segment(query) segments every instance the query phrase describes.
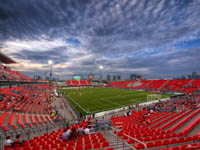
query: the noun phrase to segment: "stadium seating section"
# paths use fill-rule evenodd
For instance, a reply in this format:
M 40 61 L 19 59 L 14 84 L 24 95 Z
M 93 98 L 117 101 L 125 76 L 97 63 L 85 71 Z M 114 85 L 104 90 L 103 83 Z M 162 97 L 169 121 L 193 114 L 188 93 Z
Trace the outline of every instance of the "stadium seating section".
M 49 115 L 53 108 L 52 107 L 50 102 L 51 98 L 50 96 L 51 90 L 49 86 L 44 84 L 36 84 L 34 85 L 28 85 L 19 87 L 7 88 L 1 88 L 0 93 L 1 97 L 0 98 L 0 125 L 2 132 L 11 131 L 36 126 L 53 122 L 49 116 Z
M 195 150 L 200 149 L 200 132 L 199 128 L 200 122 L 200 94 L 197 93 L 191 97 L 186 95 L 179 98 L 174 98 L 170 100 L 156 104 L 156 108 L 153 112 L 146 108 L 139 109 L 138 111 L 132 110 L 132 114 L 128 116 L 124 115 L 112 116 L 110 120 L 115 128 L 114 133 L 117 137 L 138 149 L 143 149 L 145 148 L 153 150 L 157 149 L 166 150 Z M 53 89 L 45 84 L 31 84 L 33 85 L 16 86 L 9 88 L 0 88 L 0 132 L 5 133 L 16 131 L 19 129 L 25 129 L 50 124 L 54 124 L 54 120 L 50 118 L 49 114 L 54 111 L 52 104 L 52 95 Z M 17 144 L 13 147 L 9 146 L 5 146 L 5 150 L 41 150 L 45 149 L 52 150 L 78 150 L 97 149 L 112 150 L 115 148 L 110 145 L 109 140 L 104 137 L 103 132 L 93 132 L 89 135 L 81 136 L 80 134 L 77 138 L 73 138 L 69 140 L 62 140 L 63 127 L 58 130 L 54 130 L 41 136 L 36 136 L 29 140 L 25 140 L 23 146 Z M 151 91 L 161 91 L 189 93 L 200 89 L 200 79 L 164 79 L 160 80 L 138 80 L 116 81 L 112 81 L 108 83 L 107 87 L 113 87 L 137 89 L 141 89 Z M 18 72 L 9 70 L 3 66 L 0 66 L 0 80 L 26 81 L 30 81 L 32 79 Z M 68 86 L 87 86 L 91 85 L 91 82 L 87 80 L 67 80 Z M 85 128 L 88 122 L 84 120 L 77 124 L 69 126 L 77 128 L 81 125 Z M 165 111 L 160 111 L 159 107 L 163 107 Z M 172 110 L 175 106 L 176 109 Z
M 91 82 L 88 80 L 67 80 L 67 85 L 70 86 L 86 86 L 91 85 Z
M 4 80 L 19 81 L 30 81 L 33 80 L 29 77 L 19 72 L 15 71 L 9 69 L 4 66 L 0 65 L 0 80 Z
M 199 125 L 200 121 L 200 110 L 199 106 L 200 102 L 200 94 L 195 94 L 195 106 L 192 102 L 192 99 L 185 97 L 181 99 L 173 99 L 170 101 L 160 102 L 156 104 L 157 107 L 161 105 L 164 107 L 168 107 L 170 108 L 175 105 L 178 109 L 175 111 L 168 111 L 162 112 L 154 110 L 153 112 L 146 108 L 141 108 L 137 111 L 133 110 L 132 111 L 131 115 L 127 116 L 123 115 L 113 116 L 109 119 L 112 123 L 116 130 L 113 131 L 114 134 L 122 140 L 133 146 L 137 149 L 144 149 L 146 148 L 152 150 L 160 149 L 161 150 L 196 150 L 200 149 L 200 141 L 199 143 L 200 135 Z M 80 135 L 76 138 L 72 138 L 68 140 L 62 140 L 62 134 L 65 127 L 57 130 L 58 131 L 54 130 L 41 136 L 36 136 L 29 140 L 25 140 L 23 146 L 17 144 L 13 147 L 9 146 L 5 146 L 5 150 L 41 150 L 45 149 L 50 150 L 87 150 L 92 149 L 103 150 L 114 150 L 114 146 L 109 143 L 111 142 L 107 139 L 105 137 L 101 131 L 96 132 L 92 132 L 88 135 L 84 136 Z M 89 121 L 84 120 L 79 123 L 71 125 L 70 128 L 75 127 L 77 130 L 80 125 L 85 128 Z M 20 125 L 23 128 L 27 128 L 23 126 L 31 126 L 35 124 L 35 121 L 29 122 L 26 116 L 24 116 L 25 123 Z M 44 115 L 38 113 L 35 115 L 39 116 L 41 122 L 45 123 Z M 9 124 L 11 125 L 14 112 L 12 112 L 8 120 Z M 1 116 L 0 120 L 2 125 L 3 125 L 1 120 L 4 119 L 8 112 L 4 112 Z M 182 107 L 183 102 L 187 102 L 189 104 Z M 17 117 L 21 118 L 21 113 L 17 113 Z M 94 124 L 93 120 L 91 123 Z M 46 120 L 48 119 L 46 116 Z
M 170 91 L 174 92 L 178 92 L 189 93 L 197 90 L 200 89 L 200 79 L 171 79 L 167 80 L 161 79 L 163 80 L 140 80 L 114 81 L 109 82 L 107 86 L 110 87 L 130 88 L 135 89 L 140 89 L 152 91 L 166 91 L 170 92 Z
M 143 109 L 137 112 L 132 110 L 132 114 L 128 116 L 112 116 L 111 121 L 112 119 L 112 124 L 119 129 L 113 132 L 122 139 L 133 145 L 137 149 L 144 149 L 145 146 L 149 149 L 176 150 L 180 150 L 184 149 L 191 150 L 195 150 L 200 149 L 200 141 L 199 143 L 200 135 L 199 125 L 200 121 L 200 109 L 197 105 L 194 107 L 189 106 L 184 109 L 180 110 L 179 112 L 175 111 L 171 112 L 151 112 L 147 109 Z M 182 107 L 182 100 L 176 100 L 176 106 Z M 200 95 L 195 98 L 197 99 L 196 104 L 200 104 Z M 163 105 L 172 105 L 170 100 Z M 139 143 L 135 140 L 133 138 L 137 139 L 144 143 Z M 197 131 L 194 130 L 196 127 Z
M 94 132 L 88 135 L 83 136 L 81 135 L 80 135 L 76 138 L 72 138 L 68 140 L 65 139 L 65 140 L 62 139 L 62 135 L 64 128 L 56 131 L 54 130 L 50 133 L 46 133 L 42 136 L 35 136 L 33 139 L 27 140 L 26 139 L 23 145 L 23 146 L 17 144 L 13 147 L 9 146 L 5 146 L 5 150 L 11 150 L 15 149 L 20 150 L 41 150 L 46 149 L 51 150 L 49 149 L 58 150 L 81 150 L 86 149 L 84 150 L 95 148 L 93 149 L 97 149 L 102 150 L 100 149 L 109 150 L 113 150 L 113 148 L 111 147 L 109 147 L 109 143 L 106 139 L 101 132 Z M 87 125 L 87 121 L 83 120 L 83 121 L 78 124 L 77 124 L 70 126 L 70 128 L 75 127 L 77 130 L 80 125 L 81 125 L 84 127 Z

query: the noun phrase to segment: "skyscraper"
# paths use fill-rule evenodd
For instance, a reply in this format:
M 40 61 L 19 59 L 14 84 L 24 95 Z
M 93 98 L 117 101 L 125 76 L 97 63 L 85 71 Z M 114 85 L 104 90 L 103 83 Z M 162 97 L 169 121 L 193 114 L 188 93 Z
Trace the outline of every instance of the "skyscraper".
M 107 81 L 111 81 L 111 75 L 107 75 Z

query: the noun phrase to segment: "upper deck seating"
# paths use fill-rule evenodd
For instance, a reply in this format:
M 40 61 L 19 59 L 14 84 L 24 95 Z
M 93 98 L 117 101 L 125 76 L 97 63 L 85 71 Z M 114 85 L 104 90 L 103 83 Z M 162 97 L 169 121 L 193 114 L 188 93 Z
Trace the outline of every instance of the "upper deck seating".
M 117 81 L 111 81 L 106 85 L 109 87 L 129 88 L 136 89 L 143 89 L 153 91 L 166 91 L 171 92 L 169 91 L 178 92 L 182 92 L 187 93 L 195 91 L 199 89 L 200 89 L 200 79 L 169 79 L 171 80 L 165 79 L 161 79 L 163 80 L 135 80 Z
M 67 80 L 67 85 L 70 86 L 84 86 L 91 85 L 91 82 L 88 80 Z

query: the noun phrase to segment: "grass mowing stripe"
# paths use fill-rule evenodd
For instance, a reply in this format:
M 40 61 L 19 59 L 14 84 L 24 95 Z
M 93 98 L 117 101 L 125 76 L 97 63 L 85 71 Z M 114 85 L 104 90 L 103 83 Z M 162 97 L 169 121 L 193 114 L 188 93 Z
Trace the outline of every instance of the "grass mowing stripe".
M 63 90 L 67 96 L 68 94 L 69 99 L 77 110 L 82 113 L 85 114 L 88 112 L 92 113 L 93 112 L 103 111 L 121 107 L 130 105 L 135 104 L 138 102 L 140 103 L 148 101 L 147 100 L 147 95 L 156 94 L 152 92 L 142 91 L 137 91 L 125 89 L 111 88 L 88 88 L 82 89 L 84 88 L 81 89 L 63 89 Z M 162 97 L 166 97 L 165 98 L 170 96 L 170 94 L 162 94 Z M 78 106 L 80 105 L 81 107 Z
M 107 100 L 103 99 L 105 98 L 99 98 L 103 101 L 108 102 L 115 105 L 120 106 L 124 107 L 123 106 L 123 105 L 117 103 Z

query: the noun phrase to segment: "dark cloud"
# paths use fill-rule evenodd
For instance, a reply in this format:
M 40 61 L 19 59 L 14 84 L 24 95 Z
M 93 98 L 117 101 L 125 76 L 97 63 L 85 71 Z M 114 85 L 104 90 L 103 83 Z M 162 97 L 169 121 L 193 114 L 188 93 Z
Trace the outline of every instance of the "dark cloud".
M 200 21 L 200 0 L 163 0 L 159 1 L 155 0 L 125 0 L 121 1 L 117 0 L 69 0 L 65 1 L 61 0 L 47 0 L 43 1 L 39 0 L 2 0 L 0 7 L 0 36 L 1 50 L 6 54 L 19 60 L 29 60 L 34 63 L 46 64 L 51 59 L 57 65 L 55 71 L 66 72 L 62 74 L 76 73 L 85 74 L 88 72 L 99 72 L 98 67 L 101 64 L 105 66 L 105 72 L 110 73 L 127 74 L 131 72 L 138 72 L 149 76 L 153 76 L 157 77 L 174 74 L 185 74 L 192 71 L 199 71 L 198 65 L 199 57 L 199 45 L 189 41 L 194 41 L 200 39 L 200 31 L 199 27 Z M 185 43 L 183 42 L 191 43 L 186 47 L 182 44 L 177 46 L 177 43 Z M 31 41 L 37 41 L 32 45 L 30 45 Z
M 55 63 L 53 64 L 58 64 L 64 61 L 68 61 L 66 60 L 70 57 L 63 53 L 68 49 L 65 47 L 59 47 L 46 51 L 39 52 L 37 51 L 33 51 L 23 50 L 19 53 L 15 52 L 17 53 L 12 53 L 10 54 L 16 58 L 21 59 L 23 59 L 30 60 L 34 62 L 38 62 L 44 64 L 48 64 L 48 60 L 51 60 Z

